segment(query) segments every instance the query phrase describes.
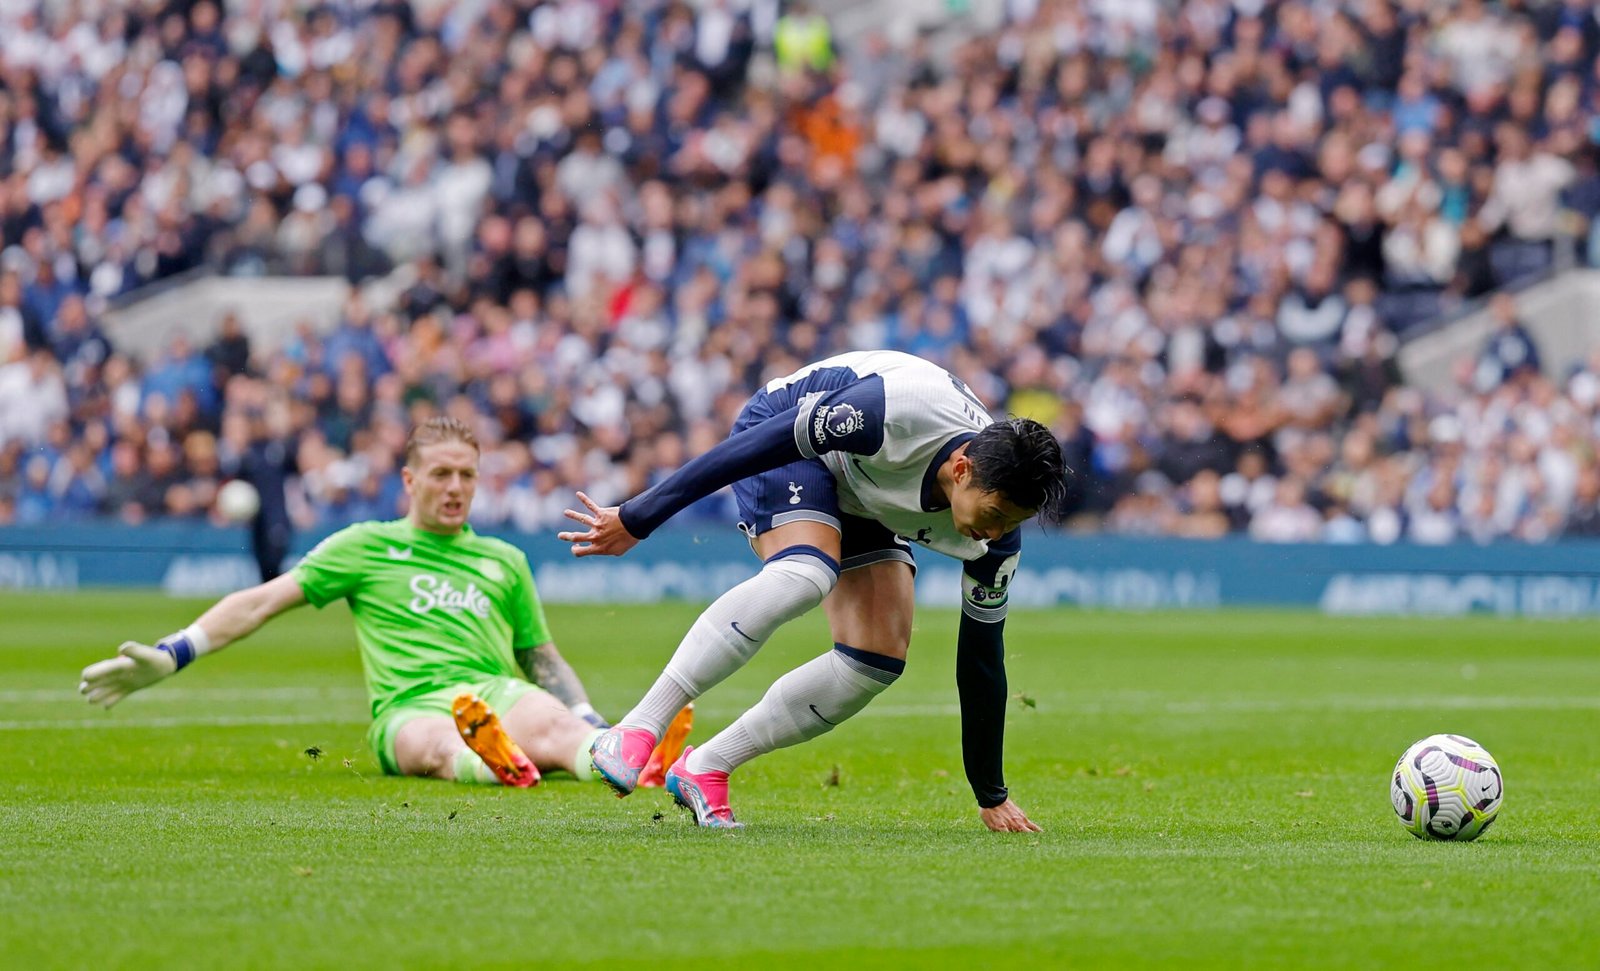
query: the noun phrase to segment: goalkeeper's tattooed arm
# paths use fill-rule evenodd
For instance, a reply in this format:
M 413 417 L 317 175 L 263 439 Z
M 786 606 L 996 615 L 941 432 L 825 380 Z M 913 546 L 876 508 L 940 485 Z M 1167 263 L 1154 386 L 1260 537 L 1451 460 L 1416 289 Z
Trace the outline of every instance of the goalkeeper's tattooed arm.
M 293 574 L 286 574 L 271 581 L 224 597 L 190 626 L 160 639 L 153 647 L 130 639 L 120 646 L 116 656 L 90 665 L 83 670 L 79 690 L 90 702 L 110 708 L 131 693 L 170 676 L 204 654 L 211 653 L 249 635 L 277 614 L 306 602 L 303 592 Z
M 515 654 L 519 665 L 528 679 L 543 688 L 560 701 L 571 711 L 597 727 L 610 727 L 589 702 L 586 691 L 577 673 L 558 651 L 553 641 L 534 648 L 517 650 Z

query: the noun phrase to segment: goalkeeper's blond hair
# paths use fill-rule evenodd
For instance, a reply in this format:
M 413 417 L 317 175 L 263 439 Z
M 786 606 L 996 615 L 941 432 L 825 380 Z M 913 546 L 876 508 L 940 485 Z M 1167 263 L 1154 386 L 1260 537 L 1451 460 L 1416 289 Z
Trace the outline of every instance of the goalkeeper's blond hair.
M 409 467 L 416 469 L 421 449 L 427 446 L 446 442 L 459 441 L 472 447 L 476 453 L 481 450 L 475 435 L 467 424 L 455 418 L 444 416 L 436 416 L 419 424 L 412 429 L 405 446 L 405 464 Z

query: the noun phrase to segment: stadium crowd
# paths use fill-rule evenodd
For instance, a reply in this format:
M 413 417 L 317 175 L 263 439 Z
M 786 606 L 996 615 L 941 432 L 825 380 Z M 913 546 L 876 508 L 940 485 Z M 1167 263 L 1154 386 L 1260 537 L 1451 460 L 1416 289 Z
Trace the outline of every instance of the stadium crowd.
M 1588 2 L 1010 0 L 999 30 L 946 45 L 931 37 L 834 45 L 825 22 L 799 4 L 571 0 L 432 3 L 173 0 L 0 6 L 0 524 L 206 516 L 222 480 L 239 474 L 287 492 L 287 514 L 303 529 L 398 514 L 398 459 L 408 423 L 438 410 L 472 421 L 485 445 L 475 520 L 540 532 L 553 528 L 577 487 L 606 502 L 632 494 L 722 438 L 743 398 L 761 383 L 835 351 L 898 347 L 949 367 L 999 412 L 1029 414 L 1057 430 L 1075 472 L 1067 523 L 1127 533 L 1383 542 L 1600 535 L 1600 354 L 1574 374 L 1548 375 L 1509 295 L 1492 298 L 1499 329 L 1446 395 L 1402 384 L 1394 354 L 1406 330 L 1460 303 L 1546 271 L 1567 251 L 1600 258 L 1600 24 Z M 232 275 L 339 274 L 355 283 L 407 268 L 414 280 L 392 307 L 351 296 L 331 333 L 303 327 L 268 352 L 232 318 L 206 347 L 179 338 L 149 362 L 118 351 L 98 322 L 110 300 L 197 266 Z M 688 515 L 730 516 L 731 500 L 718 495 Z

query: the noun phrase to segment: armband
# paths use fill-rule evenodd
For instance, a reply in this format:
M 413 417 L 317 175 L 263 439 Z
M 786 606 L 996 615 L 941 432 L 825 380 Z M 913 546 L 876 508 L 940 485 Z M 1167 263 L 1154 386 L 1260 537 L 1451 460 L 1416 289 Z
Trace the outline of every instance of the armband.
M 173 657 L 176 665 L 176 670 L 180 671 L 194 661 L 197 656 L 210 652 L 211 647 L 210 638 L 197 623 L 162 639 L 153 646 Z

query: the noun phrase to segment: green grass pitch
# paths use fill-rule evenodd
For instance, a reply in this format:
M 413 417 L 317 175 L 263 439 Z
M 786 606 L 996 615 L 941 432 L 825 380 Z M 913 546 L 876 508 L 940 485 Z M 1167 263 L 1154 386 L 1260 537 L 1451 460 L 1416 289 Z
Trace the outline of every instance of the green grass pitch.
M 1600 863 L 1600 625 L 1490 620 L 1340 620 L 1295 613 L 1151 614 L 1013 613 L 1007 782 L 1045 833 L 1003 836 L 982 830 L 961 771 L 953 674 L 954 613 L 921 615 L 907 675 L 862 716 L 825 738 L 754 762 L 735 776 L 734 803 L 748 829 L 737 833 L 696 832 L 658 789 L 619 802 L 599 788 L 556 779 L 531 792 L 382 778 L 367 748 L 358 658 L 343 608 L 301 611 L 106 714 L 75 696 L 76 672 L 129 636 L 147 640 L 187 623 L 203 605 L 148 594 L 0 595 L 0 967 L 544 968 L 1125 967 L 1597 967 Z M 1386 801 L 1389 770 L 1408 743 L 1440 730 L 1474 735 L 1500 759 L 1508 789 L 1499 823 L 1476 844 L 1422 844 L 1403 832 Z M 551 609 L 552 627 L 603 711 L 617 715 L 643 691 L 696 611 L 689 606 Z M 756 699 L 771 679 L 828 643 L 820 617 L 784 630 L 748 668 L 701 701 L 699 741 Z

